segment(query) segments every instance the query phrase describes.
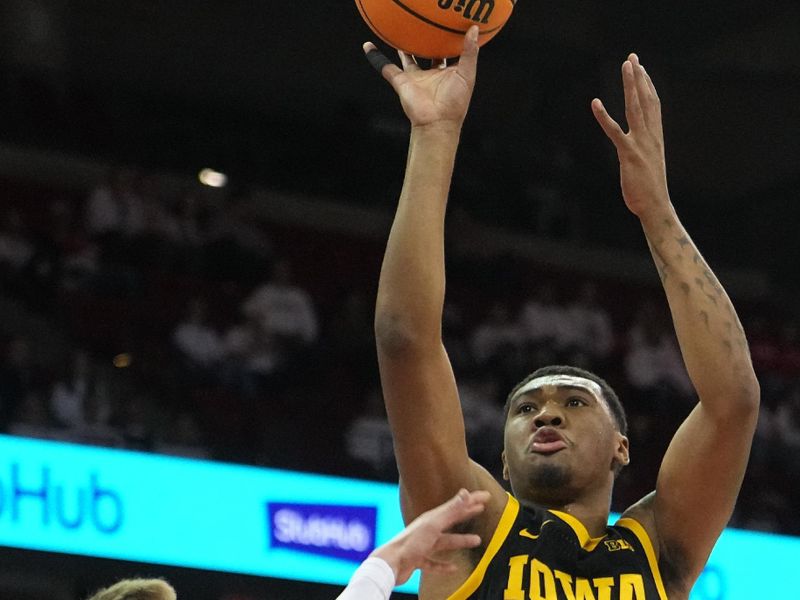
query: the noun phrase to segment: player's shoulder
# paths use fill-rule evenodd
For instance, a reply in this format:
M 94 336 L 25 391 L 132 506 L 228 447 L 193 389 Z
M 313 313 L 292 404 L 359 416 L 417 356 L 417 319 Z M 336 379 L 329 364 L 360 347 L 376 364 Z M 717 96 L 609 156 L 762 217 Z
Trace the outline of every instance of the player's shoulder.
M 655 506 L 655 498 L 656 492 L 652 491 L 635 503 L 627 508 L 620 517 L 620 521 L 629 520 L 633 520 L 642 526 L 646 531 L 655 545 L 658 539 L 655 514 L 654 510 Z

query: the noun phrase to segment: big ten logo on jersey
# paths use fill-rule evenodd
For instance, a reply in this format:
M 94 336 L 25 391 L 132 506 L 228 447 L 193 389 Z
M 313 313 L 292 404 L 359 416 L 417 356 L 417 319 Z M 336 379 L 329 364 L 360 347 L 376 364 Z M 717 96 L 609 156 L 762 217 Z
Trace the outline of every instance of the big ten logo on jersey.
M 477 23 L 487 24 L 494 9 L 495 0 L 438 0 L 438 5 L 440 9 L 447 10 L 451 9 L 456 12 L 461 13 L 464 18 L 471 20 Z
M 508 583 L 502 600 L 610 600 L 614 599 L 625 600 L 646 600 L 644 580 L 641 574 L 628 573 L 611 576 L 588 578 L 577 577 L 549 567 L 537 559 L 530 560 L 528 554 L 510 557 Z M 529 577 L 529 582 L 525 585 L 526 573 Z
M 625 540 L 621 539 L 616 540 L 605 540 L 604 543 L 609 552 L 613 552 L 623 550 L 627 550 L 634 551 L 633 546 Z

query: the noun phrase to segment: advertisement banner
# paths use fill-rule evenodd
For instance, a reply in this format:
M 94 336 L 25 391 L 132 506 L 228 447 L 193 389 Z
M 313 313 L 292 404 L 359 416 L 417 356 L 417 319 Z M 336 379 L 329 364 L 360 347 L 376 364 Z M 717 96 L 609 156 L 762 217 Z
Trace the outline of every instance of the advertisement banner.
M 340 585 L 346 584 L 355 567 L 376 547 L 403 529 L 396 485 L 349 479 L 11 437 L 0 435 L 0 546 Z M 693 592 L 690 600 L 738 600 L 779 597 L 792 589 L 793 565 L 800 555 L 800 538 L 726 529 Z M 415 593 L 419 583 L 417 575 L 398 590 Z

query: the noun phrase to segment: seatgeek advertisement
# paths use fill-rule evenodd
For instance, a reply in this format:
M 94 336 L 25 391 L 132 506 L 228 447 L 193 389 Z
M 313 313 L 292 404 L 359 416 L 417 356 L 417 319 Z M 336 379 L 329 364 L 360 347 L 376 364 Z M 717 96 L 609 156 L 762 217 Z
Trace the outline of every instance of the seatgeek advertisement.
M 44 441 L 0 436 L 0 546 L 339 585 L 345 585 L 358 564 L 375 548 L 403 529 L 396 485 Z M 792 588 L 793 564 L 800 555 L 800 538 L 726 529 L 691 595 L 691 600 L 737 600 L 778 597 Z M 414 594 L 418 587 L 418 575 L 397 590 Z

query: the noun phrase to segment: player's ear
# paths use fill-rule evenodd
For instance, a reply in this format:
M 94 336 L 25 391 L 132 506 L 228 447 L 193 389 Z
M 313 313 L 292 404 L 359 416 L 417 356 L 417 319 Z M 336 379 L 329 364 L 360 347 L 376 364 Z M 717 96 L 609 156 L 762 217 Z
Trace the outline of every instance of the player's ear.
M 616 446 L 614 459 L 617 464 L 621 467 L 627 466 L 630 462 L 629 443 L 628 438 L 620 433 L 617 433 Z
M 503 478 L 505 481 L 509 481 L 509 477 L 508 466 L 506 458 L 506 453 L 504 449 L 501 454 L 501 458 L 503 466 Z

